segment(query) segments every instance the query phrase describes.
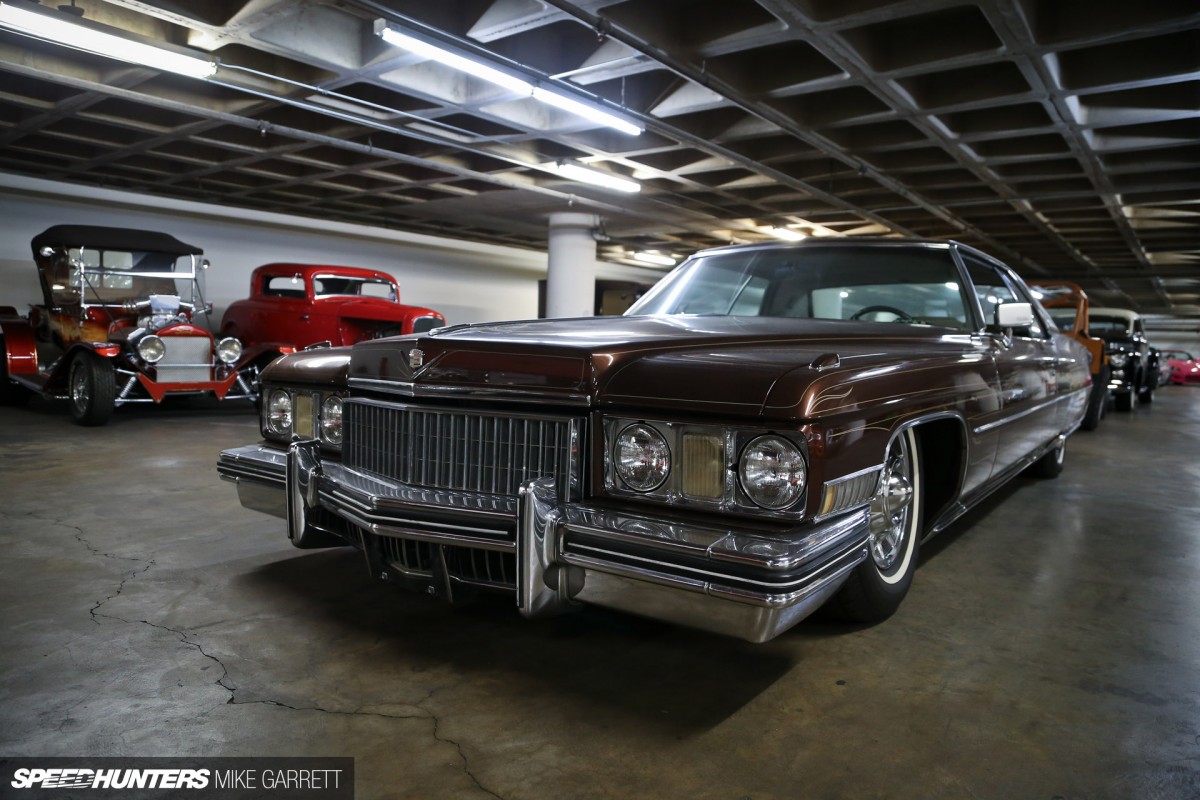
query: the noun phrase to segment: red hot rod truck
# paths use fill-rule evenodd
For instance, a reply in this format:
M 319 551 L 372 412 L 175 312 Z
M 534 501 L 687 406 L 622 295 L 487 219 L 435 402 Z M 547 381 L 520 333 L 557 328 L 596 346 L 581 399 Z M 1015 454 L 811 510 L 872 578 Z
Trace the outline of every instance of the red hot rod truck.
M 388 336 L 421 333 L 446 325 L 444 315 L 434 310 L 400 303 L 399 287 L 391 275 L 378 270 L 344 266 L 274 263 L 258 267 L 251 275 L 250 297 L 231 304 L 223 316 L 221 330 L 223 335 L 236 337 L 245 344 L 247 361 L 258 370 L 277 357 L 323 341 L 338 346 Z

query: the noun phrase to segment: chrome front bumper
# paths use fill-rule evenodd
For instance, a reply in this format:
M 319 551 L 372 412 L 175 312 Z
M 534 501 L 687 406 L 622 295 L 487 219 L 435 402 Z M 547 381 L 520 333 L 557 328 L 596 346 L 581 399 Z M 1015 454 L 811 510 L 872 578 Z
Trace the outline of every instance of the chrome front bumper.
M 518 608 L 527 617 L 542 616 L 575 603 L 593 604 L 758 642 L 772 639 L 814 611 L 838 589 L 850 571 L 867 557 L 868 517 L 865 507 L 819 523 L 805 523 L 778 534 L 743 531 L 657 514 L 561 500 L 551 476 L 528 482 L 516 497 L 427 489 L 370 477 L 322 457 L 316 442 L 295 442 L 287 452 L 259 444 L 223 451 L 217 464 L 220 477 L 236 482 L 243 506 L 287 519 L 292 540 L 299 543 L 310 529 L 330 530 L 321 520 L 335 518 L 345 525 L 338 535 L 365 552 L 372 574 L 389 580 L 395 571 L 380 559 L 374 541 L 421 543 L 440 551 L 447 547 L 514 556 L 516 569 L 508 588 L 515 591 Z M 444 571 L 444 566 L 425 575 L 430 591 L 452 593 L 454 579 Z M 398 577 L 411 580 L 413 573 L 401 569 Z

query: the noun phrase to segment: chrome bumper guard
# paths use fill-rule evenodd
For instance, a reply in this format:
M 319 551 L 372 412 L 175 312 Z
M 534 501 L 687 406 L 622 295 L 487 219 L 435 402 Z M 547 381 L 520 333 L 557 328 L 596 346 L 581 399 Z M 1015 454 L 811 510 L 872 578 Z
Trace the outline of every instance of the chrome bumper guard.
M 819 523 L 806 523 L 780 534 L 746 532 L 657 515 L 562 501 L 550 476 L 526 483 L 516 498 L 414 487 L 368 476 L 322 458 L 316 442 L 294 442 L 287 452 L 256 444 L 222 452 L 217 466 L 222 478 L 236 482 L 243 506 L 288 519 L 290 538 L 300 541 L 313 513 L 332 513 L 356 527 L 359 540 L 347 539 L 365 552 L 373 574 L 387 578 L 389 568 L 372 560 L 366 536 L 511 554 L 517 559 L 515 590 L 519 611 L 526 617 L 543 616 L 575 603 L 598 605 L 758 642 L 774 638 L 815 610 L 839 588 L 849 572 L 867 557 L 868 513 L 864 507 Z M 437 574 L 426 576 L 436 590 Z

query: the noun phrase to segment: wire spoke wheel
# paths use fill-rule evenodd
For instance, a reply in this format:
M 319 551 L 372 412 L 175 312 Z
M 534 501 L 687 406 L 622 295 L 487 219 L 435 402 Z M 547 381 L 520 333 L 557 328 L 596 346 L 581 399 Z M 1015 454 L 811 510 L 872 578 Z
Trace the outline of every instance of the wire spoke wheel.
M 883 464 L 876 493 L 870 504 L 866 559 L 853 570 L 831 603 L 833 612 L 846 619 L 859 622 L 875 622 L 886 618 L 895 612 L 911 585 L 919 551 L 923 505 L 922 469 L 919 441 L 914 429 L 910 428 L 896 435 L 889 445 Z
M 86 426 L 97 426 L 105 424 L 110 418 L 115 406 L 115 378 L 112 364 L 108 360 L 81 349 L 72 359 L 68 375 L 68 390 L 71 414 L 77 423 Z
M 75 413 L 81 415 L 86 413 L 91 399 L 91 386 L 87 372 L 82 363 L 82 359 L 76 359 L 71 368 L 70 375 L 70 397 Z
M 902 555 L 906 541 L 912 533 L 909 523 L 912 517 L 914 496 L 912 460 L 905 437 L 899 437 L 890 452 L 881 477 L 879 489 L 871 504 L 870 523 L 870 543 L 871 555 L 881 574 L 886 574 L 893 569 L 898 558 Z

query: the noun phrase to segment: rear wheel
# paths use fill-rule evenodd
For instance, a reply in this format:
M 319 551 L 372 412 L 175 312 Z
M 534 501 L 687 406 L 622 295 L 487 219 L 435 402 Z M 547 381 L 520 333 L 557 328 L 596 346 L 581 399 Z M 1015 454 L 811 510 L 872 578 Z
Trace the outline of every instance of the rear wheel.
M 1104 367 L 1093 377 L 1093 384 L 1089 395 L 1087 408 L 1080 427 L 1084 430 L 1089 431 L 1095 430 L 1098 426 L 1105 413 L 1109 393 L 1108 386 L 1110 372 L 1108 367 Z
M 911 585 L 919 551 L 923 505 L 923 473 L 918 442 L 913 429 L 908 429 L 895 438 L 889 446 L 877 493 L 871 503 L 868 559 L 856 567 L 831 603 L 834 612 L 846 619 L 859 622 L 873 622 L 887 618 L 895 612 Z
M 111 362 L 86 350 L 81 350 L 73 358 L 69 369 L 68 385 L 71 414 L 77 423 L 84 426 L 98 426 L 106 424 L 111 417 L 114 407 L 116 393 L 114 372 Z

